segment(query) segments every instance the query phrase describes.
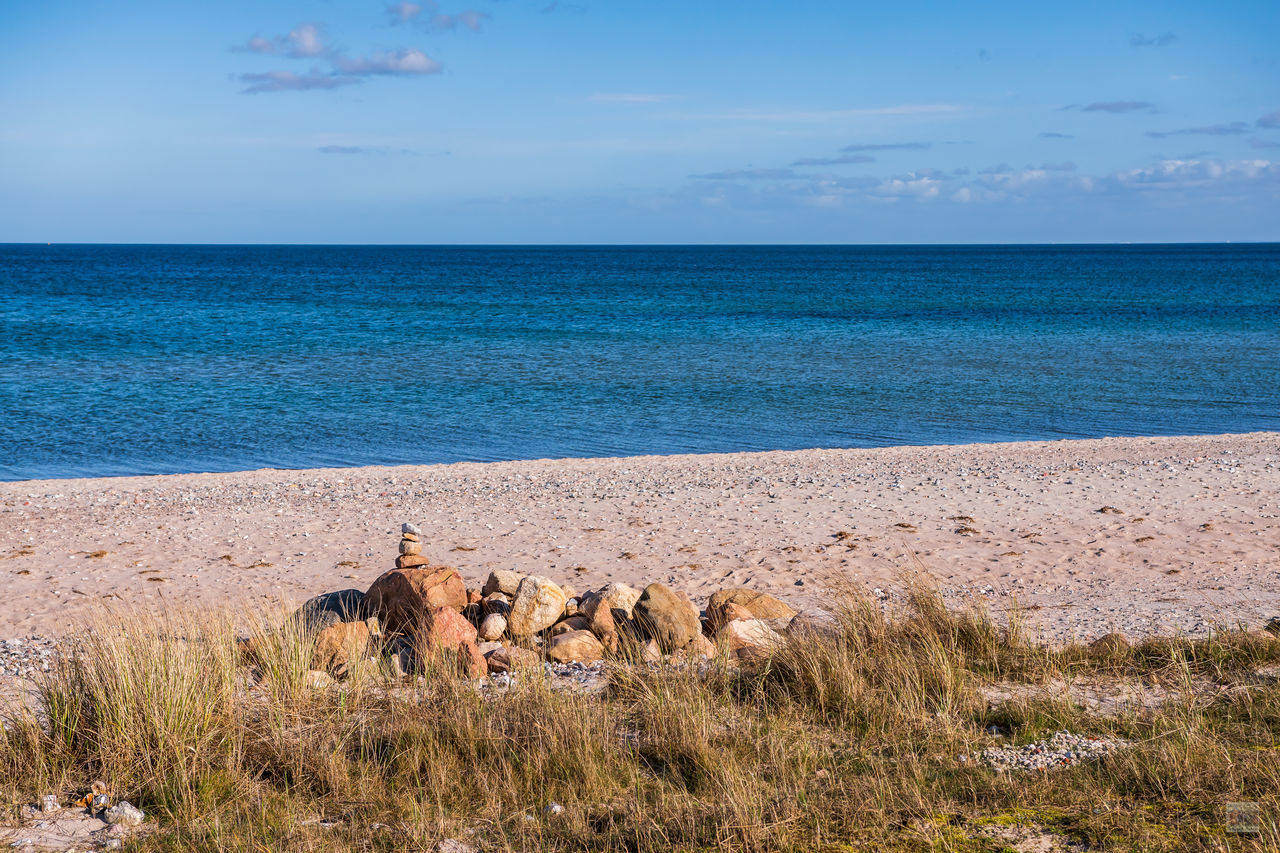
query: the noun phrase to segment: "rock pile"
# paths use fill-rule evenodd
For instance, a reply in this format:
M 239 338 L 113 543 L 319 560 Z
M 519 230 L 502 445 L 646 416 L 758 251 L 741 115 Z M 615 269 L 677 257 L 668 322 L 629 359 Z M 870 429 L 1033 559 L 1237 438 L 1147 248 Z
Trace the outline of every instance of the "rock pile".
M 724 589 L 712 596 L 704 613 L 682 592 L 655 582 L 640 590 L 616 582 L 582 594 L 547 577 L 507 570 L 492 571 L 480 589 L 468 589 L 456 568 L 434 565 L 422 553 L 421 533 L 414 524 L 405 523 L 394 567 L 377 578 L 365 593 L 352 588 L 324 594 L 307 601 L 292 618 L 312 642 L 312 684 L 345 676 L 355 661 L 373 659 L 401 676 L 445 669 L 475 678 L 552 667 L 587 665 L 618 657 L 651 662 L 720 656 L 744 662 L 762 658 L 782 644 L 786 633 L 816 634 L 831 625 L 822 614 L 798 614 L 785 603 L 765 593 L 744 589 Z
M 1064 731 L 1059 731 L 1046 740 L 1038 741 L 1018 747 L 993 747 L 985 749 L 972 758 L 961 756 L 962 764 L 972 760 L 979 764 L 999 770 L 1045 770 L 1060 769 L 1074 765 L 1080 762 L 1099 758 L 1131 746 L 1130 742 L 1122 739 L 1079 735 Z

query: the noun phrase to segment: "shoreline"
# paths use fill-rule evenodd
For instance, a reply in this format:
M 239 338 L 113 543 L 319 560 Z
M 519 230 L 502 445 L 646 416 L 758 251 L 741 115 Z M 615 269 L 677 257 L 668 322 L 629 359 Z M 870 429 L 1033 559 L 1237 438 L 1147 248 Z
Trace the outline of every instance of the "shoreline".
M 1136 635 L 1181 631 L 1200 635 L 1216 623 L 1254 625 L 1280 613 L 1280 506 L 1280 433 L 1256 433 L 685 455 L 590 458 L 13 481 L 0 482 L 0 572 L 5 572 L 10 605 L 0 616 L 0 638 L 25 634 L 56 635 L 106 601 L 146 608 L 268 605 L 345 587 L 365 587 L 393 562 L 399 523 L 410 520 L 423 527 L 426 556 L 459 568 L 469 586 L 479 586 L 492 568 L 515 568 L 570 583 L 580 591 L 609 582 L 664 582 L 688 592 L 699 604 L 721 587 L 744 586 L 768 591 L 801 607 L 821 606 L 824 588 L 845 583 L 888 592 L 918 558 L 952 602 L 979 601 L 1000 612 L 1016 598 L 1029 622 L 1054 639 L 1088 639 L 1113 629 Z
M 234 476 L 271 473 L 283 476 L 307 474 L 335 474 L 353 472 L 440 469 L 462 466 L 528 465 L 551 465 L 587 462 L 599 463 L 632 460 L 692 460 L 734 456 L 756 457 L 777 454 L 844 453 L 925 450 L 1038 447 L 1095 442 L 1223 439 L 1273 437 L 1280 444 L 1280 431 L 1257 430 L 1244 432 L 1106 436 L 1089 438 L 1066 438 L 1001 441 L 980 441 L 932 444 L 895 444 L 864 447 L 812 447 L 791 449 L 640 454 L 617 456 L 576 456 L 486 460 L 462 460 L 450 462 L 377 464 L 309 467 L 265 467 L 240 469 L 137 474 L 115 474 L 80 476 L 0 479 L 0 492 L 6 487 L 27 484 L 81 483 L 148 480 L 182 477 Z

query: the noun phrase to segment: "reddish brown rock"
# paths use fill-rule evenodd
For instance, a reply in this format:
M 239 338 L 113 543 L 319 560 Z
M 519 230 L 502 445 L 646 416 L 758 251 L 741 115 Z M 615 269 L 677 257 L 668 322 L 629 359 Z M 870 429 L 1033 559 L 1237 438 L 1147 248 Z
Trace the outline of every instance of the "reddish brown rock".
M 327 672 L 337 676 L 345 675 L 351 663 L 367 655 L 372 634 L 369 625 L 362 621 L 336 623 L 324 629 L 317 634 L 310 662 L 310 670 Z
M 384 630 L 393 633 L 408 631 L 418 623 L 428 621 L 431 613 L 437 608 L 448 608 L 459 613 L 467 604 L 466 591 L 461 577 L 455 569 L 447 567 L 395 569 L 387 572 L 374 581 L 366 595 L 365 602 L 369 610 L 379 616 Z
M 396 567 L 402 569 L 407 568 L 424 567 L 430 564 L 429 558 L 421 555 L 402 555 L 397 557 L 396 562 Z
M 619 636 L 613 611 L 607 600 L 600 596 L 589 594 L 583 600 L 581 614 L 586 617 L 589 629 L 599 639 L 606 650 L 611 654 L 616 654 L 619 646 Z
M 419 632 L 419 640 L 428 658 L 437 656 L 453 659 L 465 675 L 471 677 L 481 677 L 487 672 L 487 665 L 476 644 L 477 634 L 475 627 L 457 611 L 448 607 L 438 607 L 432 612 L 428 627 Z

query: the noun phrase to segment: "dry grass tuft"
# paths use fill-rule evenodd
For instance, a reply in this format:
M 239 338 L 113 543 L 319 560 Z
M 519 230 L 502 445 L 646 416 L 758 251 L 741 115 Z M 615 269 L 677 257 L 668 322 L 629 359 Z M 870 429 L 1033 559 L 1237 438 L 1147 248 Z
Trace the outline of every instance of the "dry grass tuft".
M 231 616 L 176 614 L 157 619 L 127 614 L 97 621 L 39 689 L 37 708 L 12 714 L 0 739 L 0 765 L 9 802 L 34 802 L 42 793 L 81 790 L 97 777 L 150 813 L 155 829 L 135 842 L 140 849 L 429 850 L 440 838 L 460 838 L 482 850 L 905 850 L 1002 850 L 1022 839 L 1127 850 L 1263 850 L 1280 845 L 1274 821 L 1280 789 L 1280 686 L 1257 671 L 1280 660 L 1280 639 L 1228 630 L 1205 640 L 1148 640 L 1126 649 L 1045 648 L 1025 640 L 1017 622 L 999 627 L 980 611 L 950 612 L 928 585 L 915 584 L 903 608 L 888 613 L 875 599 L 842 593 L 832 622 L 748 665 L 652 666 L 619 661 L 599 696 L 554 690 L 541 677 L 528 677 L 507 693 L 484 695 L 468 682 L 437 673 L 413 682 L 396 681 L 378 662 L 360 663 L 336 686 L 319 691 L 308 686 L 309 639 L 276 613 L 256 620 L 247 642 L 238 643 Z M 1061 729 L 1126 738 L 1137 745 L 1105 759 L 1048 773 L 1000 773 L 962 759 L 988 746 L 1035 741 Z M 1163 686 L 1169 699 L 1148 713 L 1097 714 L 1063 694 L 1037 693 L 1040 684 L 1084 678 Z M 1228 836 L 1223 806 L 1241 800 L 1260 802 L 1266 819 L 1259 836 Z M 1021 685 L 1010 700 L 991 705 L 983 692 L 994 685 Z M 558 816 L 543 813 L 552 802 L 565 806 Z

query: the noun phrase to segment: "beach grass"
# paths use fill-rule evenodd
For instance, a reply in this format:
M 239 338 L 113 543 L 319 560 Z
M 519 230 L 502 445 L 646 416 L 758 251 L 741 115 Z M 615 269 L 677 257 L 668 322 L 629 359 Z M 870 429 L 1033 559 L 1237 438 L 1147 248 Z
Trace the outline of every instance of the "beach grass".
M 558 689 L 529 674 L 506 692 L 478 691 L 473 683 L 440 673 L 405 682 L 377 663 L 356 666 L 345 679 L 321 690 L 308 684 L 309 639 L 272 613 L 251 620 L 252 662 L 242 654 L 245 614 L 106 614 L 87 626 L 26 707 L 9 710 L 0 744 L 0 790 L 12 807 L 54 792 L 67 801 L 98 779 L 148 813 L 146 828 L 128 843 L 138 850 L 432 850 L 454 838 L 479 850 L 777 851 L 910 850 L 1260 850 L 1280 848 L 1280 686 L 1267 668 L 1280 662 L 1280 639 L 1228 629 L 1204 639 L 1150 639 L 1130 647 L 1042 646 L 979 611 L 949 611 L 928 584 L 916 583 L 900 608 L 846 591 L 838 594 L 834 622 L 751 661 L 658 666 L 621 662 L 609 666 L 603 691 L 590 694 Z M 1103 757 L 1049 770 L 997 770 L 975 758 L 984 748 L 1032 743 L 1062 730 L 1130 743 Z M 1257 802 L 1264 817 L 1252 835 L 1228 832 L 1228 803 Z M 1151 701 L 1098 705 L 1053 684 L 1137 692 Z

